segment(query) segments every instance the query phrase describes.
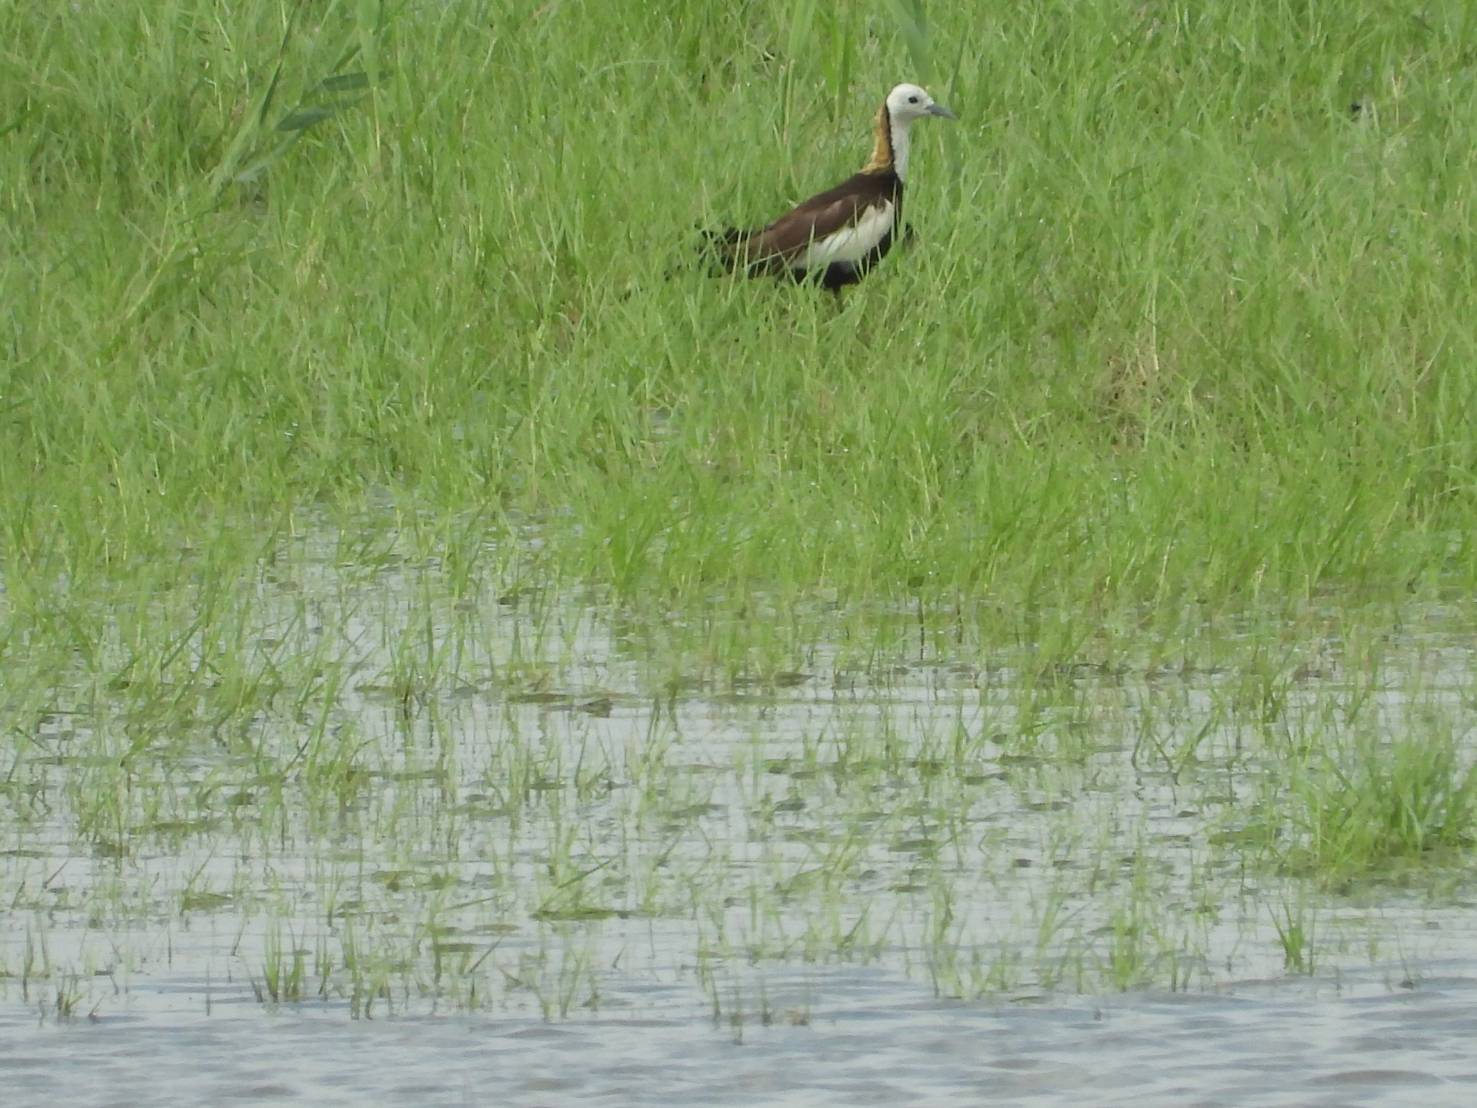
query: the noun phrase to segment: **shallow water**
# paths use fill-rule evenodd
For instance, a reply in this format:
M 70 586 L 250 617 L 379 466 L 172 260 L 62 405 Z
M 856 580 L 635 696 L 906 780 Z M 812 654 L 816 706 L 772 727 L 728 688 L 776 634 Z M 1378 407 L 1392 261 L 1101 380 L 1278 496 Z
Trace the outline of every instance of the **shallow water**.
M 843 968 L 773 980 L 776 1003 L 804 1006 L 808 1020 L 735 1027 L 671 1012 L 688 1006 L 680 990 L 653 990 L 636 1001 L 640 1012 L 613 1012 L 554 1023 L 477 1016 L 351 1021 L 331 1009 L 263 1014 L 248 994 L 220 1004 L 213 1016 L 114 1017 L 60 1027 L 18 1021 L 13 1010 L 1 1022 L 0 1076 L 11 1104 L 379 1103 L 552 1105 L 570 1102 L 650 1105 L 923 1103 L 1261 1105 L 1470 1104 L 1477 1095 L 1477 977 L 1436 975 L 1399 984 L 1368 975 L 1339 982 L 1245 983 L 1206 994 L 1149 993 L 1024 1005 L 942 1002 L 917 984 L 885 972 Z
M 450 588 L 435 561 L 364 557 L 315 534 L 235 586 L 215 625 L 197 619 L 193 600 L 166 597 L 100 645 L 90 666 L 13 683 L 0 816 L 0 1080 L 18 1099 L 100 1103 L 292 1100 L 559 1103 L 576 1096 L 618 1103 L 1113 1102 L 1346 1104 L 1406 1098 L 1468 1103 L 1477 939 L 1471 881 L 1462 865 L 1394 869 L 1386 881 L 1327 882 L 1297 871 L 1296 770 L 1328 748 L 1418 733 L 1453 736 L 1468 764 L 1474 752 L 1473 613 L 1460 606 L 1348 619 L 1336 608 L 1301 619 L 1204 628 L 1177 644 L 1081 645 L 1067 655 L 971 646 L 943 623 L 878 652 L 803 632 L 781 663 L 735 665 L 677 617 L 643 624 L 593 598 Z M 166 644 L 150 664 L 136 660 L 156 638 Z

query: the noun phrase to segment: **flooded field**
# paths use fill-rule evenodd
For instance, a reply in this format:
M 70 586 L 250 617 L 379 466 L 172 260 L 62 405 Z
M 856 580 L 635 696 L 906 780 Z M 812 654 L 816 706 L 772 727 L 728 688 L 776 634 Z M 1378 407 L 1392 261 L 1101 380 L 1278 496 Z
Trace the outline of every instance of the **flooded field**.
M 1022 643 L 1003 651 L 972 646 L 958 612 L 873 613 L 874 641 L 787 650 L 780 637 L 734 664 L 703 656 L 717 628 L 700 620 L 641 620 L 590 595 L 514 587 L 456 593 L 445 566 L 322 532 L 290 539 L 230 593 L 232 608 L 186 590 L 111 613 L 93 656 L 51 685 L 10 685 L 10 759 L 0 783 L 0 1001 L 9 1088 L 55 1090 L 57 1059 L 76 1061 L 65 1082 L 69 1102 L 125 1102 L 130 1081 L 179 1102 L 299 1097 L 315 1104 L 416 1088 L 427 1103 L 486 1101 L 554 1103 L 578 1093 L 624 1101 L 823 1102 L 993 1096 L 1009 1102 L 1203 1091 L 1206 1103 L 1350 1103 L 1436 1082 L 1467 1089 L 1477 946 L 1464 853 L 1474 827 L 1472 611 L 1430 606 L 1381 622 L 1377 613 L 1245 617 L 1174 641 L 1093 630 L 1068 654 Z M 181 616 L 172 604 L 210 611 L 209 631 L 166 642 L 148 629 Z M 166 1030 L 170 1061 L 145 1060 Z
M 0 7 L 0 824 L 0 1105 L 258 1102 L 1045 1103 L 1470 1103 L 1477 817 L 1477 275 L 1477 167 L 1469 0 L 1348 11 L 1315 4 L 515 4 L 498 1 L 168 5 L 168 14 L 86 2 Z M 881 99 L 900 81 L 919 83 L 960 116 L 910 148 L 906 245 L 845 293 L 707 274 L 700 230 L 757 226 L 861 166 Z

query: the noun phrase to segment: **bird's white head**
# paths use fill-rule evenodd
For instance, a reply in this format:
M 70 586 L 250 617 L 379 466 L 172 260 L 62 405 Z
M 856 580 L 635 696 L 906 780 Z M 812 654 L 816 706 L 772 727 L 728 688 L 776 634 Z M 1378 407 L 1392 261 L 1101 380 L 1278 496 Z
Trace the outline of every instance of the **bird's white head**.
M 906 125 L 919 118 L 931 115 L 951 119 L 957 119 L 954 113 L 934 100 L 924 89 L 914 84 L 904 83 L 894 87 L 886 98 L 886 106 L 891 119 L 897 123 Z

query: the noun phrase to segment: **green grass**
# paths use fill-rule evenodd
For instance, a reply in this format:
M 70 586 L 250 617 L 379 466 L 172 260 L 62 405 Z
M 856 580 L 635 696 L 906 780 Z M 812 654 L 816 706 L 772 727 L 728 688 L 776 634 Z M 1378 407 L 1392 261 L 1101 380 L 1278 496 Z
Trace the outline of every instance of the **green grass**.
M 156 17 L 12 11 L 5 17 L 3 179 L 6 333 L 3 549 L 11 587 L 128 564 L 237 528 L 279 527 L 312 504 L 394 503 L 464 516 L 480 541 L 538 522 L 549 571 L 679 600 L 761 589 L 789 599 L 829 586 L 846 598 L 997 596 L 1014 610 L 1308 594 L 1333 581 L 1386 592 L 1470 581 L 1474 504 L 1473 156 L 1466 4 L 1338 15 L 1310 5 L 1231 4 L 1194 16 L 1171 5 L 1059 4 L 1017 15 L 964 9 L 928 11 L 929 38 L 912 57 L 890 4 L 829 15 L 802 5 L 748 5 L 723 14 L 585 5 L 311 3 L 225 13 L 176 2 Z M 922 240 L 835 306 L 801 290 L 664 275 L 690 248 L 694 223 L 759 219 L 864 157 L 873 101 L 901 76 L 925 77 L 965 118 L 921 135 L 911 206 Z
M 1321 742 L 1315 764 L 1295 774 L 1286 804 L 1297 835 L 1285 852 L 1287 863 L 1310 873 L 1338 881 L 1395 870 L 1434 854 L 1452 858 L 1471 846 L 1477 833 L 1477 768 L 1471 766 L 1449 726 L 1428 726 L 1388 742 L 1369 737 Z
M 362 1015 L 428 992 L 474 1006 L 516 992 L 551 1016 L 593 1005 L 609 982 L 601 926 L 682 920 L 678 944 L 711 998 L 765 996 L 734 967 L 771 960 L 899 960 L 949 994 L 1194 983 L 1214 976 L 1220 922 L 1250 926 L 1279 968 L 1329 966 L 1339 936 L 1319 896 L 1460 858 L 1472 837 L 1471 688 L 1429 690 L 1463 668 L 1438 643 L 1470 632 L 1477 571 L 1477 167 L 1472 6 L 1454 1 L 1349 12 L 1311 3 L 927 5 L 310 2 L 226 6 L 178 0 L 148 11 L 13 5 L 0 12 L 0 831 L 17 892 L 0 912 L 107 924 L 225 912 L 239 926 L 237 973 L 273 1003 L 337 995 Z M 962 122 L 918 129 L 907 203 L 920 237 L 838 302 L 814 289 L 708 278 L 691 261 L 698 226 L 760 221 L 861 164 L 877 99 L 901 79 L 923 80 Z M 0 979 L 46 977 L 60 1013 L 102 954 L 37 925 L 37 958 L 0 955 Z M 90 882 L 53 888 L 25 852 L 37 837 L 98 867 Z M 190 861 L 143 880 L 153 850 Z

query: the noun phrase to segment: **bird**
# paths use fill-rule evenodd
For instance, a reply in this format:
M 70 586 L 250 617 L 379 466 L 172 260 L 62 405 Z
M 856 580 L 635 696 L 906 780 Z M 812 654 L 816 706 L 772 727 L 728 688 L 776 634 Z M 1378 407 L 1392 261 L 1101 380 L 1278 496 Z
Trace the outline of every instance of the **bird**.
M 841 289 L 860 281 L 889 251 L 902 229 L 902 201 L 909 160 L 910 126 L 928 115 L 957 121 L 957 116 L 916 84 L 901 83 L 889 92 L 874 119 L 874 152 L 861 170 L 836 186 L 811 197 L 760 229 L 748 230 L 734 228 L 704 233 L 710 258 L 721 272 L 735 272 L 750 276 L 788 276 L 798 280 L 818 280 L 823 287 L 839 295 Z

